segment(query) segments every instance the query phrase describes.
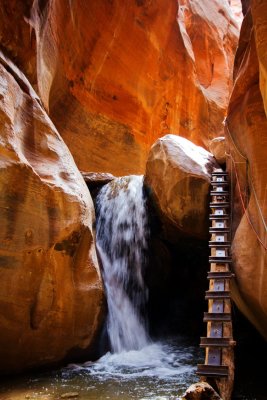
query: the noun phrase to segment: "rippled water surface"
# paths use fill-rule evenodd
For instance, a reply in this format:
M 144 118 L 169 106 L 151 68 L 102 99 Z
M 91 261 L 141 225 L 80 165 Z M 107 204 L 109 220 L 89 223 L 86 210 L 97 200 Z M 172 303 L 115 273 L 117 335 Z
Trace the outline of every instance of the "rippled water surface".
M 177 340 L 169 340 L 163 343 L 153 343 L 141 350 L 125 352 L 118 354 L 112 354 L 108 353 L 94 363 L 90 362 L 82 364 L 73 364 L 61 370 L 39 374 L 34 376 L 21 378 L 17 381 L 7 382 L 1 389 L 1 400 L 41 399 L 53 400 L 60 399 L 62 394 L 77 392 L 82 400 L 120 399 L 124 400 L 133 399 L 177 399 L 189 385 L 197 380 L 195 373 L 195 366 L 202 358 L 198 347 L 190 344 L 182 339 Z

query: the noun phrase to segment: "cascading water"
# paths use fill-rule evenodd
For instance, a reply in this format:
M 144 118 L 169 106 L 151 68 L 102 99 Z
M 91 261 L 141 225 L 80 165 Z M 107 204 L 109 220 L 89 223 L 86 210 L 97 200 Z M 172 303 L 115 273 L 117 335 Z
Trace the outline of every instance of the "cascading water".
M 198 347 L 193 347 L 182 338 L 166 339 L 162 342 L 151 342 L 146 332 L 144 313 L 145 304 L 147 299 L 147 290 L 145 286 L 143 277 L 148 241 L 148 225 L 143 187 L 143 176 L 131 176 L 116 179 L 102 188 L 97 197 L 97 244 L 102 262 L 102 273 L 105 284 L 109 310 L 108 321 L 108 331 L 113 352 L 108 352 L 95 362 L 89 361 L 82 364 L 72 364 L 60 371 L 55 372 L 51 371 L 45 375 L 41 374 L 33 379 L 25 380 L 21 388 L 21 383 L 14 383 L 14 392 L 7 399 L 17 398 L 17 391 L 19 386 L 24 398 L 28 397 L 35 398 L 39 397 L 60 398 L 71 392 L 79 392 L 79 399 L 84 400 L 160 400 L 179 399 L 183 392 L 195 379 L 194 371 L 199 355 Z M 0 399 L 2 393 L 6 388 L 0 388 Z
M 105 285 L 108 305 L 108 332 L 112 350 L 116 353 L 132 350 L 138 350 L 146 346 L 149 342 L 144 315 L 144 309 L 147 296 L 147 291 L 143 277 L 143 272 L 147 249 L 148 225 L 146 207 L 143 186 L 143 176 L 129 176 L 115 179 L 101 189 L 96 200 L 97 230 L 97 246 L 102 263 L 102 272 Z

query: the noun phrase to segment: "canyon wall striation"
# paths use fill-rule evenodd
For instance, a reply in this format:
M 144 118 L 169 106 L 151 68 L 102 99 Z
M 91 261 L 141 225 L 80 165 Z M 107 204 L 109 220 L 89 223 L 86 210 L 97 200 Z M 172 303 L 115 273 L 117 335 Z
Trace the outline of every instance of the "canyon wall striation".
M 0 358 L 6 360 L 5 366 L 0 365 L 0 372 L 12 372 L 61 360 L 70 352 L 81 349 L 88 351 L 101 324 L 103 312 L 103 290 L 96 257 L 93 232 L 94 212 L 90 195 L 79 171 L 109 172 L 115 175 L 143 173 L 150 147 L 158 138 L 170 133 L 180 135 L 208 149 L 212 139 L 223 135 L 223 123 L 232 86 L 232 70 L 235 65 L 235 82 L 228 113 L 228 125 L 234 139 L 228 138 L 228 149 L 236 162 L 240 162 L 238 172 L 246 209 L 261 241 L 267 240 L 264 220 L 266 213 L 266 159 L 265 155 L 267 94 L 266 83 L 266 11 L 262 1 L 252 1 L 252 17 L 249 12 L 244 22 L 234 65 L 234 55 L 237 44 L 240 13 L 237 0 L 233 1 L 233 10 L 227 1 L 169 0 L 167 7 L 164 0 L 133 0 L 125 2 L 105 0 L 82 1 L 44 0 L 3 0 L 0 5 L 0 125 L 1 129 L 0 150 L 0 207 L 2 227 L 0 241 L 0 272 L 2 288 L 0 294 Z M 236 185 L 235 190 L 235 234 L 233 249 L 238 288 L 235 292 L 235 299 L 241 309 L 267 337 L 267 305 L 265 263 L 266 252 L 244 216 Z M 245 1 L 244 10 L 249 6 Z
M 234 232 L 232 250 L 236 280 L 234 287 L 234 299 L 240 309 L 267 339 L 267 263 L 266 254 L 267 242 L 266 225 L 267 211 L 267 159 L 266 155 L 267 135 L 267 121 L 266 117 L 267 105 L 267 83 L 266 79 L 267 63 L 267 7 L 266 3 L 258 0 L 253 0 L 247 12 L 242 25 L 239 43 L 235 59 L 234 78 L 234 86 L 229 105 L 226 128 L 226 135 L 228 143 L 228 157 L 227 166 L 230 172 L 233 183 L 234 211 Z M 248 6 L 246 1 L 243 6 Z
M 223 133 L 222 122 L 225 116 L 232 80 L 233 59 L 238 37 L 238 24 L 227 1 L 215 0 L 211 2 L 201 2 L 194 0 L 170 0 L 166 6 L 166 0 L 133 0 L 125 2 L 104 0 L 82 1 L 49 0 L 44 2 L 34 1 L 30 22 L 36 35 L 38 91 L 45 107 L 64 140 L 69 147 L 80 170 L 102 172 L 110 172 L 115 175 L 125 175 L 135 173 L 144 173 L 146 160 L 151 145 L 158 138 L 168 133 L 181 135 L 208 149 L 209 140 Z

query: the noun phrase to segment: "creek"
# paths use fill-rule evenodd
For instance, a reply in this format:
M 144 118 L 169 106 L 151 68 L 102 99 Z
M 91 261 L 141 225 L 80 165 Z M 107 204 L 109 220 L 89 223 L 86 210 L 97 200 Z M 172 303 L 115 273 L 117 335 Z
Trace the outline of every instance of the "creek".
M 95 362 L 87 362 L 83 364 L 71 364 L 63 369 L 25 376 L 15 380 L 5 382 L 0 389 L 0 400 L 57 400 L 68 393 L 79 393 L 78 400 L 102 400 L 106 399 L 113 400 L 117 399 L 124 400 L 136 399 L 151 400 L 161 400 L 178 399 L 189 385 L 196 380 L 195 371 L 196 362 L 200 360 L 200 352 L 197 346 L 182 338 L 178 338 L 174 340 L 166 339 L 162 342 L 153 343 L 140 350 L 117 353 L 107 353 Z

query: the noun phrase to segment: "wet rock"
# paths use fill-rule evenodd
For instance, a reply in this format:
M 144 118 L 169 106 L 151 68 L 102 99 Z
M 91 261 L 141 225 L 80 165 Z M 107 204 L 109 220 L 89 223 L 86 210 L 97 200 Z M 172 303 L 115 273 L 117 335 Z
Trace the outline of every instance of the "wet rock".
M 182 398 L 182 400 L 222 400 L 222 399 L 210 385 L 206 382 L 200 382 L 190 386 L 186 391 Z
M 109 173 L 93 172 L 81 172 L 82 175 L 88 187 L 91 188 L 100 187 L 108 183 L 116 178 L 116 177 Z

